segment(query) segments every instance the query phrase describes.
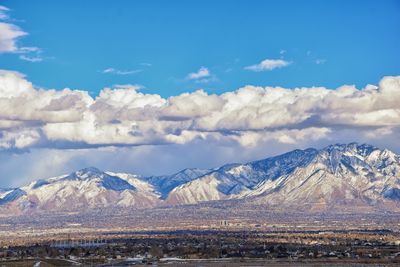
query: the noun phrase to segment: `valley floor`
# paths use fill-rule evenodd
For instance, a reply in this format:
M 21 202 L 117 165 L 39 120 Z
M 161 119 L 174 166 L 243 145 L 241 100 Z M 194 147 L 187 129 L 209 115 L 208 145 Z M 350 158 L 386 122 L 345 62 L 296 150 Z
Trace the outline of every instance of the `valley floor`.
M 43 266 L 62 266 L 74 264 L 80 264 L 84 266 L 125 266 L 149 264 L 176 266 L 283 266 L 287 265 L 298 266 L 361 266 L 400 266 L 400 214 L 383 212 L 365 213 L 294 213 L 265 211 L 265 207 L 256 209 L 238 209 L 196 205 L 191 207 L 168 207 L 150 210 L 119 211 L 99 210 L 86 213 L 48 213 L 39 215 L 0 218 L 0 266 L 31 266 L 40 261 Z
M 255 259 L 212 259 L 190 260 L 185 260 L 177 262 L 171 261 L 155 261 L 147 263 L 135 263 L 127 261 L 115 261 L 111 263 L 100 263 L 95 261 L 89 262 L 74 262 L 56 259 L 38 259 L 34 260 L 1 261 L 0 262 L 1 266 L 8 267 L 18 267 L 35 266 L 35 264 L 43 267 L 62 266 L 100 266 L 104 267 L 113 266 L 135 266 L 142 267 L 151 265 L 154 266 L 168 266 L 173 267 L 177 266 L 198 267 L 202 266 L 209 267 L 256 267 L 260 266 L 279 267 L 286 266 L 309 267 L 329 266 L 338 267 L 385 267 L 383 266 L 392 267 L 399 266 L 400 261 L 374 260 L 346 260 L 340 259 L 318 260 L 277 260 Z

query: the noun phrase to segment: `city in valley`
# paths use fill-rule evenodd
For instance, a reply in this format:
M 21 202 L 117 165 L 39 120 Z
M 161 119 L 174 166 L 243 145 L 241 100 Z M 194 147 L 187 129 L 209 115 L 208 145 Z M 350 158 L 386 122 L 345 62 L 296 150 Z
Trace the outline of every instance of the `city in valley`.
M 329 264 L 333 266 L 352 266 L 357 263 L 366 266 L 398 266 L 400 262 L 400 214 L 374 213 L 357 215 L 346 213 L 342 214 L 320 213 L 285 213 L 284 211 L 266 212 L 262 208 L 249 210 L 228 210 L 206 205 L 181 208 L 169 207 L 152 210 L 117 211 L 109 210 L 100 210 L 80 215 L 69 213 L 42 214 L 42 216 L 24 216 L 0 219 L 0 266 L 28 266 L 41 263 L 36 266 L 120 266 L 145 265 L 172 266 L 185 264 L 185 266 L 320 266 L 317 264 Z

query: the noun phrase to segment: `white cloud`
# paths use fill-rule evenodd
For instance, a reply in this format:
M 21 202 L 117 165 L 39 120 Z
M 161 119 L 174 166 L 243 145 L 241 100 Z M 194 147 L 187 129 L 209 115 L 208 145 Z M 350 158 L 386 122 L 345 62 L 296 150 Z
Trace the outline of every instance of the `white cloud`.
M 18 77 L 22 78 L 26 77 L 26 75 L 20 72 L 16 71 L 1 69 L 0 70 L 0 76 L 4 76 L 8 74 L 13 74 Z
M 115 84 L 113 87 L 117 89 L 126 89 L 135 90 L 139 90 L 144 88 L 144 86 L 139 84 Z
M 18 51 L 17 40 L 21 37 L 22 37 L 28 34 L 22 30 L 17 26 L 9 23 L 0 22 L 0 53 L 7 53 L 16 52 Z
M 22 60 L 30 62 L 39 62 L 44 60 L 40 55 L 41 51 L 38 47 L 19 47 L 17 43 L 20 38 L 29 34 L 18 27 L 18 26 L 11 23 L 8 23 L 9 17 L 7 13 L 10 10 L 6 7 L 0 5 L 0 53 L 12 53 L 23 54 L 18 57 Z M 6 21 L 8 22 L 1 22 Z
M 398 139 L 400 132 L 400 77 L 384 77 L 377 86 L 369 85 L 360 90 L 352 86 L 344 86 L 334 89 L 321 87 L 305 88 L 260 87 L 246 86 L 217 96 L 201 90 L 165 98 L 157 94 L 147 94 L 139 91 L 140 86 L 135 84 L 117 85 L 101 90 L 99 96 L 93 98 L 85 91 L 67 89 L 59 90 L 45 90 L 35 87 L 19 72 L 0 70 L 0 172 L 9 174 L 10 180 L 1 184 L 20 185 L 22 181 L 69 172 L 79 168 L 93 165 L 108 170 L 125 171 L 142 174 L 170 173 L 186 167 L 215 167 L 228 162 L 243 162 L 257 159 L 297 148 L 320 147 L 331 143 L 364 142 L 400 151 Z M 154 169 L 154 159 L 157 159 L 157 170 Z M 14 153 L 23 151 L 30 153 Z
M 120 70 L 113 68 L 107 68 L 102 71 L 103 74 L 108 74 L 125 75 L 130 75 L 138 73 L 142 71 L 142 70 L 139 69 L 135 70 Z
M 19 149 L 23 149 L 32 145 L 38 141 L 40 137 L 38 132 L 34 130 L 28 129 L 22 129 L 24 130 L 14 131 L 6 131 L 4 132 L 2 137 L 0 140 L 0 147 L 4 149 L 10 149 L 14 148 Z
M 207 67 L 202 67 L 196 72 L 190 73 L 187 75 L 187 79 L 191 80 L 195 80 L 208 77 L 210 76 L 210 72 Z
M 378 86 L 369 85 L 362 89 L 358 89 L 353 86 L 343 86 L 333 90 L 322 87 L 288 89 L 279 87 L 264 87 L 246 86 L 237 90 L 219 95 L 211 94 L 201 90 L 164 98 L 156 94 L 147 94 L 139 91 L 140 85 L 116 85 L 111 88 L 104 88 L 97 97 L 93 98 L 85 91 L 67 89 L 59 90 L 43 90 L 35 87 L 20 74 L 2 70 L 0 74 L 0 150 L 18 150 L 36 147 L 80 148 L 110 146 L 132 146 L 164 144 L 185 144 L 199 140 L 209 140 L 221 144 L 233 142 L 245 147 L 253 147 L 263 142 L 298 145 L 307 140 L 328 140 L 344 129 L 357 131 L 367 139 L 375 140 L 380 128 L 385 132 L 387 141 L 397 142 L 395 135 L 399 133 L 400 123 L 400 77 L 384 77 Z
M 256 72 L 267 71 L 269 71 L 278 68 L 282 68 L 290 65 L 292 63 L 291 62 L 283 60 L 284 59 L 266 59 L 264 60 L 258 64 L 248 66 L 244 68 L 244 69 Z
M 38 56 L 33 56 L 21 55 L 18 57 L 22 60 L 32 62 L 39 62 L 43 61 L 43 58 L 42 58 Z
M 5 20 L 9 19 L 9 17 L 7 13 L 9 10 L 8 8 L 4 6 L 0 6 L 0 20 Z
M 315 64 L 319 65 L 324 64 L 326 63 L 326 59 L 316 59 L 315 62 Z
M 256 146 L 263 142 L 272 141 L 284 144 L 297 145 L 302 142 L 308 141 L 316 141 L 323 138 L 326 138 L 331 132 L 330 128 L 320 127 L 322 128 L 314 127 L 308 127 L 310 128 L 298 129 L 288 129 L 269 131 L 267 135 L 265 132 L 259 131 L 245 131 L 241 132 L 233 138 L 236 140 L 244 147 L 251 147 Z
M 41 53 L 41 49 L 37 47 L 20 47 L 18 50 L 19 53 L 31 53 L 29 52 Z

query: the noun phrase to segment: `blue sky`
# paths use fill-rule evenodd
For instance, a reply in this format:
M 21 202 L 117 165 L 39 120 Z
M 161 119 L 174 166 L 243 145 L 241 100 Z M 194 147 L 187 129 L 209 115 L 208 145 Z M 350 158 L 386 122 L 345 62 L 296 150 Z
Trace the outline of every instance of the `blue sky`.
M 24 73 L 36 86 L 61 89 L 65 87 L 88 90 L 94 96 L 103 88 L 118 84 L 139 84 L 145 87 L 145 92 L 156 93 L 164 97 L 202 88 L 212 93 L 219 93 L 236 89 L 246 84 L 290 87 L 311 86 L 323 86 L 335 88 L 344 84 L 355 84 L 362 87 L 369 83 L 376 84 L 383 75 L 399 75 L 400 50 L 400 1 L 197 1 L 45 1 L 5 0 L 0 3 L 12 10 L 8 13 L 15 23 L 30 35 L 18 39 L 18 46 L 40 47 L 42 62 L 30 62 L 19 59 L 18 55 L 12 53 L 0 54 L 0 68 L 11 69 Z M 270 71 L 253 72 L 243 68 L 258 63 L 265 59 L 281 59 L 292 63 L 288 66 Z M 186 79 L 189 73 L 198 71 L 203 66 L 209 70 L 210 78 L 202 81 Z M 127 74 L 101 73 L 108 67 Z
M 275 1 L 173 1 L 147 1 L 0 0 L 0 174 L 0 187 L 18 186 L 34 179 L 58 175 L 93 165 L 101 169 L 147 175 L 172 173 L 188 167 L 213 168 L 232 162 L 245 162 L 283 153 L 297 148 L 322 147 L 334 143 L 368 143 L 400 153 L 400 5 L 400 1 L 379 0 L 313 1 L 309 0 Z

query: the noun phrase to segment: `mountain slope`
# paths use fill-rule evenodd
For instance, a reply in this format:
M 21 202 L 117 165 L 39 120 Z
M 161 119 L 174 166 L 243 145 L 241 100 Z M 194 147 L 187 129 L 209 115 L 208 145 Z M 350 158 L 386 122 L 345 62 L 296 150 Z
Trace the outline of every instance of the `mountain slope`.
M 243 164 L 229 164 L 213 170 L 187 169 L 172 175 L 145 177 L 124 173 L 103 172 L 95 168 L 87 168 L 68 175 L 38 180 L 20 188 L 0 190 L 0 215 L 7 213 L 14 214 L 27 211 L 56 210 L 60 211 L 115 207 L 150 208 L 165 205 L 175 205 L 196 204 L 202 202 L 235 200 L 235 203 L 246 205 L 264 205 L 269 209 L 301 210 L 316 211 L 357 209 L 357 211 L 379 209 L 400 211 L 400 156 L 386 149 L 379 149 L 371 145 L 351 143 L 331 145 L 320 150 L 311 148 L 304 150 L 295 150 L 278 156 Z
M 397 196 L 400 186 L 400 158 L 392 152 L 367 145 L 358 145 L 353 143 L 348 145 L 332 145 L 321 150 L 307 166 L 298 168 L 290 174 L 281 176 L 273 183 L 264 180 L 251 194 L 257 203 L 265 203 L 284 206 L 303 206 L 316 209 L 329 209 L 342 206 L 365 207 L 398 200 Z
M 252 199 L 248 202 L 262 204 L 288 206 L 305 206 L 318 209 L 324 209 L 332 206 L 355 205 L 372 206 L 376 204 L 399 200 L 400 186 L 400 157 L 388 150 L 382 150 L 369 145 L 359 145 L 355 143 L 345 145 L 332 145 L 318 151 L 314 149 L 296 150 L 279 156 L 244 164 L 227 165 L 196 180 L 178 187 L 171 192 L 167 200 L 170 204 L 192 204 L 204 201 L 234 199 Z
M 158 196 L 151 186 L 144 186 L 142 182 L 133 175 L 123 174 L 106 173 L 94 168 L 87 168 L 75 172 L 71 174 L 33 182 L 28 185 L 15 190 L 4 197 L 0 199 L 5 204 L 9 203 L 14 209 L 27 210 L 35 209 L 38 210 L 75 210 L 100 207 L 123 206 L 134 206 L 140 208 L 152 207 L 158 202 Z M 8 200 L 13 197 L 12 201 Z
M 307 149 L 305 150 L 296 150 L 274 157 L 245 164 L 232 164 L 226 165 L 201 177 L 197 180 L 188 183 L 174 189 L 170 194 L 167 201 L 172 204 L 182 203 L 191 204 L 201 201 L 217 200 L 237 198 L 244 194 L 250 193 L 260 182 L 267 180 L 274 180 L 281 176 L 292 172 L 296 168 L 307 165 L 318 152 L 316 149 Z
M 205 174 L 210 172 L 212 170 L 206 169 L 188 168 L 176 173 L 171 175 L 157 176 L 144 177 L 143 180 L 149 183 L 155 187 L 160 193 L 163 199 L 167 197 L 170 192 L 175 188 L 181 185 L 189 182 L 194 180 L 199 177 L 203 176 Z

